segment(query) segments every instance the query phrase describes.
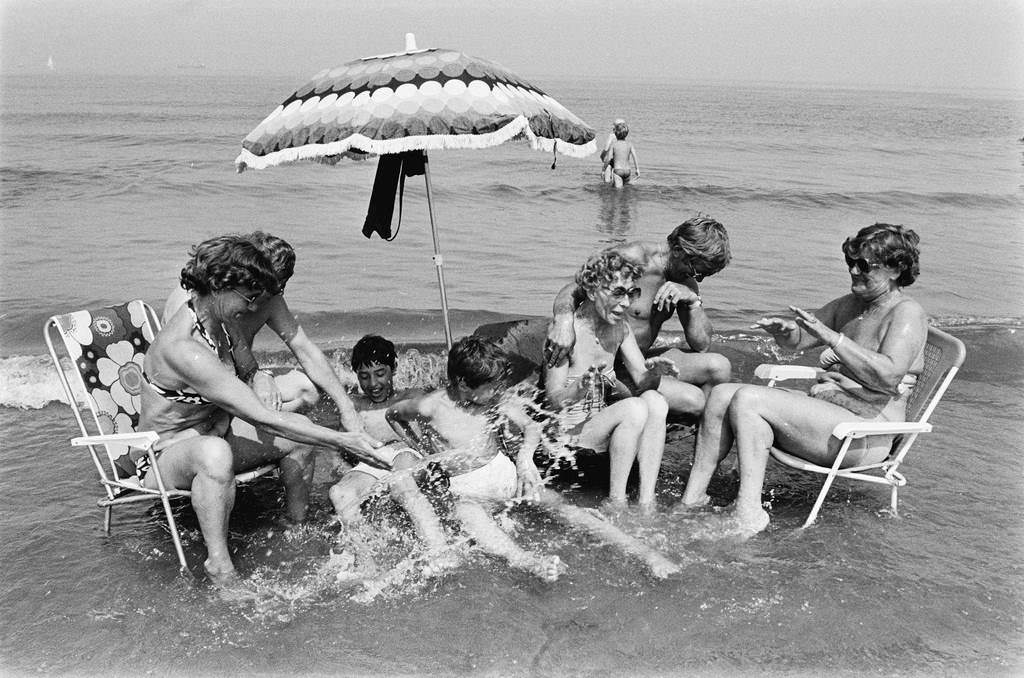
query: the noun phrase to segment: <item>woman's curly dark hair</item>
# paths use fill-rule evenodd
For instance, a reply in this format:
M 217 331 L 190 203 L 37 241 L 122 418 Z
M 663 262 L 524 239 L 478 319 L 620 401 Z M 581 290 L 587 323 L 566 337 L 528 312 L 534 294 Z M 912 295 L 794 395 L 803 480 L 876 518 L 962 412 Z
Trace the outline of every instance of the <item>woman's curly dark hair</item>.
M 850 259 L 864 258 L 872 260 L 902 272 L 896 282 L 903 287 L 912 285 L 920 273 L 918 245 L 921 239 L 914 231 L 903 226 L 883 223 L 877 223 L 863 228 L 853 237 L 847 238 L 842 245 L 842 250 L 845 256 Z
M 575 275 L 575 280 L 578 286 L 588 292 L 597 290 L 608 285 L 620 271 L 631 280 L 639 278 L 642 272 L 640 265 L 622 255 L 613 248 L 609 248 L 591 256 Z
M 282 293 L 287 283 L 293 275 L 296 259 L 295 251 L 289 243 L 282 238 L 260 231 L 255 231 L 246 237 L 256 244 L 269 259 L 279 280 Z
M 207 240 L 193 247 L 190 253 L 190 258 L 181 272 L 180 283 L 184 289 L 202 295 L 217 291 L 247 287 L 258 293 L 278 294 L 280 290 L 280 283 L 270 260 L 247 236 L 235 235 L 224 235 Z

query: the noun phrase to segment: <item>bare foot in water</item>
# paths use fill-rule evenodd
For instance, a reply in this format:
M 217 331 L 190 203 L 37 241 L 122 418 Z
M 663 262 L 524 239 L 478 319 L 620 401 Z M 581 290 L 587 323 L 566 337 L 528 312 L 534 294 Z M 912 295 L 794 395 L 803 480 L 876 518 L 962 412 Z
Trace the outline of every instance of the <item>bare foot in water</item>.
M 603 516 L 611 517 L 615 517 L 620 515 L 628 509 L 628 502 L 625 498 L 615 499 L 608 497 L 599 504 L 598 509 Z
M 553 583 L 563 574 L 567 571 L 567 566 L 557 555 L 543 556 L 538 555 L 533 560 L 533 564 L 526 569 L 537 578 L 547 583 Z
M 655 515 L 657 511 L 657 506 L 655 500 L 643 502 L 637 503 L 637 508 L 638 512 L 641 517 L 648 518 Z
M 233 568 L 225 571 L 212 570 L 208 562 L 204 562 L 204 569 L 219 598 L 226 602 L 232 603 L 251 602 L 257 600 L 258 594 L 249 582 L 243 580 Z
M 681 571 L 681 566 L 665 557 L 660 554 L 654 553 L 646 559 L 649 568 L 653 576 L 657 578 L 665 578 Z
M 759 508 L 750 514 L 741 514 L 735 510 L 720 516 L 713 516 L 704 521 L 703 527 L 694 533 L 695 538 L 708 540 L 728 538 L 744 541 L 765 530 L 770 522 L 769 514 L 763 508 Z
M 454 547 L 446 547 L 426 553 L 423 558 L 423 563 L 420 570 L 423 576 L 427 578 L 437 577 L 458 567 L 460 560 L 459 554 Z
M 691 503 L 684 500 L 678 503 L 673 510 L 674 515 L 675 514 L 685 513 L 697 509 L 709 506 L 711 501 L 711 496 L 704 494 L 694 502 Z

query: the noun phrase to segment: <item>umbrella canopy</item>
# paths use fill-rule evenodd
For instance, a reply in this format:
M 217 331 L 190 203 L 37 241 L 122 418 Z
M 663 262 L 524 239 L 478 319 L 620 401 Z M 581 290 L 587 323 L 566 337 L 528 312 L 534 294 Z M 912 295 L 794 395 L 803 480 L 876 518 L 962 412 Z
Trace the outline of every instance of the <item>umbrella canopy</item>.
M 595 152 L 594 130 L 550 96 L 495 63 L 448 49 L 419 49 L 401 53 L 363 58 L 320 73 L 292 94 L 243 140 L 242 151 L 235 161 L 240 172 L 247 167 L 258 169 L 287 162 L 335 156 L 354 150 L 376 155 L 418 150 L 482 148 L 497 145 L 521 135 L 537 150 L 556 151 L 579 158 Z
M 495 63 L 446 49 L 416 49 L 412 34 L 406 34 L 406 52 L 363 58 L 322 72 L 293 93 L 242 141 L 242 150 L 235 162 L 239 172 L 249 167 L 257 169 L 300 160 L 335 160 L 345 155 L 416 153 L 423 168 L 409 173 L 424 173 L 446 342 L 450 348 L 452 340 L 439 239 L 433 207 L 427 150 L 482 148 L 524 138 L 535 149 L 582 158 L 596 151 L 594 130 L 550 96 Z M 378 168 L 377 193 L 390 193 L 392 201 L 396 190 L 390 183 L 380 192 L 382 163 Z

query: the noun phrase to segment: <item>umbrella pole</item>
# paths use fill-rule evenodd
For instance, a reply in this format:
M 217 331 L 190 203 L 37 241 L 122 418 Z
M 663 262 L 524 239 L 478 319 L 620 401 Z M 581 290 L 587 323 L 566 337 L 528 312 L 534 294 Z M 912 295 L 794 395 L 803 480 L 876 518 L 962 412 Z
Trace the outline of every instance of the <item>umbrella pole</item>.
M 440 293 L 444 330 L 447 348 L 450 350 L 453 344 L 443 270 L 443 257 L 440 252 L 439 239 L 433 207 L 429 163 L 429 158 L 424 150 L 424 169 L 426 192 L 434 251 L 433 258 L 436 269 Z

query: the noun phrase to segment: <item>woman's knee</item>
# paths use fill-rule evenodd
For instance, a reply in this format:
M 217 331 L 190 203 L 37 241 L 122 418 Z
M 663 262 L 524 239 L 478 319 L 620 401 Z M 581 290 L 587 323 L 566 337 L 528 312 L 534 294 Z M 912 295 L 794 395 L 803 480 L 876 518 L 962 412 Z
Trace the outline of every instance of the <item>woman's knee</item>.
M 647 412 L 647 420 L 664 421 L 668 413 L 668 405 L 666 400 L 661 394 L 656 391 L 646 391 L 640 396 L 646 406 Z
M 634 425 L 642 427 L 646 422 L 648 415 L 648 407 L 647 402 L 640 397 L 633 397 L 620 401 L 620 423 Z
M 277 441 L 277 446 L 280 451 L 284 453 L 284 457 L 296 463 L 304 468 L 311 464 L 314 458 L 314 449 L 311 445 L 297 442 L 286 439 L 279 438 Z
M 202 441 L 193 455 L 193 466 L 196 473 L 220 482 L 231 482 L 235 478 L 233 469 L 234 463 L 232 451 L 228 442 L 221 438 L 209 437 Z
M 765 394 L 768 390 L 762 386 L 748 385 L 744 385 L 737 389 L 730 400 L 729 409 L 730 413 L 737 415 L 741 415 L 761 412 L 765 405 Z

